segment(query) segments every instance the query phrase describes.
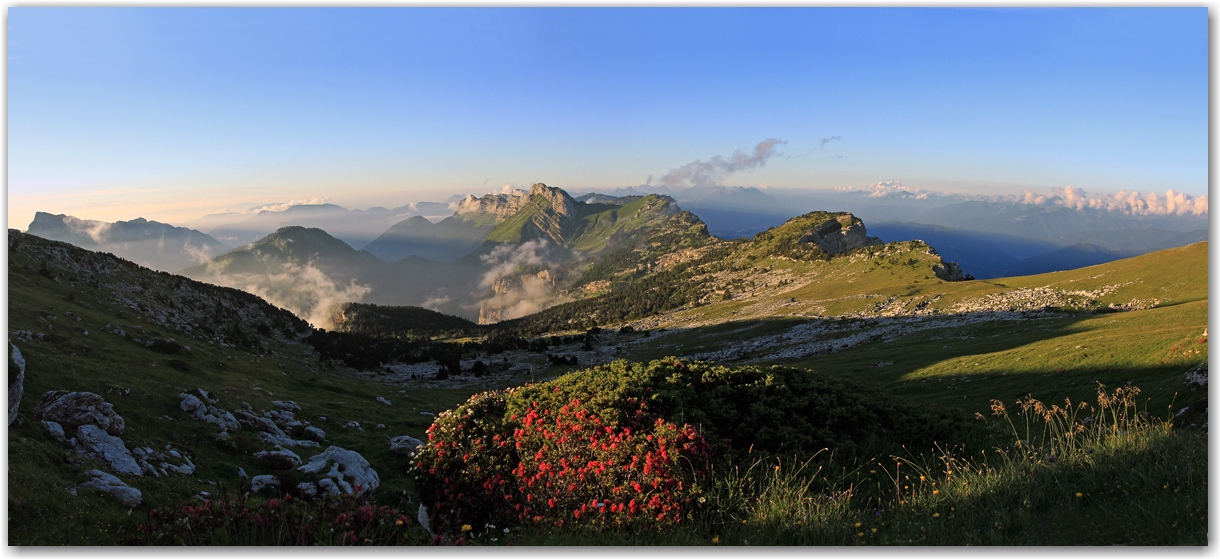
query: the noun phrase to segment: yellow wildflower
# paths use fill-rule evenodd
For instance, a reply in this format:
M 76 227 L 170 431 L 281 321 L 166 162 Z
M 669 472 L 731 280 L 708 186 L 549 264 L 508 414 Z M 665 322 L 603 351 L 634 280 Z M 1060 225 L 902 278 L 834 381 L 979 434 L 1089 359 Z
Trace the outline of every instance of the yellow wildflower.
M 933 518 L 938 518 L 940 517 L 940 513 L 935 513 L 931 516 L 933 516 Z
M 717 535 L 712 538 L 712 544 L 718 544 L 720 540 L 718 535 Z
M 465 524 L 461 526 L 461 531 L 463 532 L 467 532 L 472 530 L 472 526 L 468 524 Z
M 1080 492 L 1078 492 L 1074 495 L 1078 498 L 1082 498 L 1083 496 L 1084 495 Z

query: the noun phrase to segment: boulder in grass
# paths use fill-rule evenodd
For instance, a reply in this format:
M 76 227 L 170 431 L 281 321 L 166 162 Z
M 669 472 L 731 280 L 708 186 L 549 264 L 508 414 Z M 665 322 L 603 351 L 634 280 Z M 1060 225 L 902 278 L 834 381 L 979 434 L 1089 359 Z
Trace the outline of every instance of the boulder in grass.
M 271 402 L 273 403 L 271 404 L 285 411 L 294 412 L 298 412 L 302 410 L 299 405 L 292 401 L 277 401 L 279 400 Z
M 63 428 L 59 423 L 52 421 L 42 421 L 41 424 L 51 435 L 61 442 L 67 442 L 67 437 Z
M 239 430 L 240 426 L 236 418 L 229 412 L 207 403 L 217 401 L 201 388 L 179 395 L 182 399 L 179 407 L 196 419 L 219 426 L 222 431 Z
M 89 481 L 79 485 L 79 487 L 99 490 L 113 496 L 123 505 L 129 507 L 138 506 L 142 501 L 142 495 L 140 491 L 127 485 L 115 476 L 99 470 L 90 470 L 85 472 L 93 478 Z
M 261 466 L 274 470 L 287 470 L 299 466 L 302 462 L 301 458 L 296 454 L 289 450 L 283 448 L 271 451 L 260 451 L 253 454 L 254 460 Z
M 280 481 L 274 475 L 258 475 L 251 479 L 251 492 L 258 493 L 265 488 L 278 489 L 280 486 Z
M 125 426 L 123 418 L 114 411 L 112 404 L 106 402 L 100 395 L 88 392 L 73 392 L 49 391 L 44 393 L 39 404 L 33 409 L 35 419 L 57 422 L 66 429 L 75 429 L 84 425 L 95 425 L 111 435 L 117 436 L 122 434 Z
M 326 434 L 324 431 L 319 428 L 312 426 L 303 428 L 301 435 L 304 439 L 319 442 L 325 440 Z
M 404 435 L 404 436 L 395 437 L 390 440 L 390 450 L 396 454 L 411 456 L 414 455 L 418 448 L 424 444 L 422 440 L 412 437 Z
M 336 486 L 338 490 L 348 494 L 359 494 L 376 489 L 380 483 L 379 476 L 359 453 L 332 445 L 325 451 L 310 458 L 308 463 L 297 468 L 302 473 L 315 475 L 320 474 L 324 477 L 318 483 L 320 489 L 324 489 L 323 483 L 328 481 Z
M 99 427 L 95 425 L 82 425 L 77 428 L 76 435 L 72 442 L 80 454 L 106 463 L 111 470 L 120 475 L 143 476 L 143 470 L 120 438 L 110 435 Z
M 8 424 L 12 425 L 17 416 L 20 402 L 23 394 L 23 387 L 26 366 L 25 361 L 19 349 L 10 342 L 9 376 L 10 380 L 8 390 L 8 406 L 9 414 Z
M 305 499 L 314 499 L 318 494 L 318 489 L 317 485 L 311 482 L 302 482 L 297 485 L 298 496 Z

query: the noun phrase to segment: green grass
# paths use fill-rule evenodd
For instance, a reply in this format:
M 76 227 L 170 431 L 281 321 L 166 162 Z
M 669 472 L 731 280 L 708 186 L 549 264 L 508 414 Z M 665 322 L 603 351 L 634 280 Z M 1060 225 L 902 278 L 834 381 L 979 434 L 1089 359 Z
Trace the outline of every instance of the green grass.
M 389 387 L 349 376 L 351 371 L 319 363 L 307 346 L 258 337 L 274 354 L 213 345 L 168 329 L 117 303 L 105 289 L 63 274 L 59 282 L 38 272 L 40 262 L 10 248 L 9 329 L 48 333 L 46 342 L 17 342 L 28 364 L 19 422 L 9 428 L 9 544 L 115 544 L 130 535 L 136 520 L 151 509 L 195 502 L 200 491 L 231 494 L 249 487 L 235 473 L 240 466 L 251 476 L 266 473 L 253 465 L 249 449 L 236 450 L 215 440 L 216 427 L 190 420 L 178 407 L 178 393 L 197 386 L 216 393 L 224 409 L 271 409 L 271 400 L 292 399 L 305 409 L 298 416 L 327 431 L 327 443 L 359 451 L 382 476 L 376 502 L 414 513 L 408 460 L 388 452 L 388 437 L 405 434 L 421 437 L 433 419 L 418 412 L 447 410 L 466 400 L 472 391 Z M 934 451 L 923 449 L 873 464 L 767 458 L 721 471 L 704 507 L 677 531 L 645 532 L 515 529 L 511 535 L 475 529 L 470 543 L 569 544 L 1005 544 L 1207 544 L 1206 434 L 1147 422 L 1097 439 L 1092 452 L 1055 459 L 1002 440 L 988 447 Z M 748 300 L 736 299 L 674 313 L 674 319 L 692 318 L 706 325 L 655 337 L 626 356 L 635 359 L 715 350 L 756 337 L 776 334 L 807 320 L 806 312 L 849 313 L 872 307 L 880 297 L 900 297 L 909 305 L 941 295 L 932 308 L 946 308 L 969 299 L 1022 287 L 1089 289 L 1122 284 L 1100 300 L 1103 305 L 1158 298 L 1159 306 L 1131 312 L 1070 312 L 1026 321 L 996 321 L 922 331 L 890 341 L 872 340 L 839 352 L 784 363 L 846 378 L 905 398 L 988 413 L 993 397 L 1009 403 L 1026 393 L 1047 401 L 1091 401 L 1099 381 L 1113 388 L 1130 382 L 1144 389 L 1137 403 L 1157 417 L 1207 397 L 1182 386 L 1182 372 L 1207 360 L 1206 242 L 1084 269 L 1029 277 L 953 283 L 925 277 L 935 261 L 913 246 L 880 260 L 816 262 L 764 259 L 752 264 L 817 278 L 815 282 Z M 99 392 L 127 421 L 127 446 L 173 447 L 187 451 L 199 469 L 192 476 L 126 478 L 146 499 L 131 515 L 108 496 L 84 489 L 68 493 L 97 467 L 45 432 L 30 412 L 48 389 Z M 107 323 L 131 332 L 140 325 L 143 338 L 172 338 L 192 348 L 190 354 L 167 356 L 105 331 Z M 150 272 L 122 280 L 150 282 L 145 303 L 172 292 L 174 277 Z M 795 298 L 798 302 L 760 319 L 751 315 L 755 307 Z M 364 432 L 341 427 L 348 420 L 360 421 Z M 254 533 L 241 542 L 276 542 Z M 571 369 L 540 370 L 538 379 Z M 378 395 L 393 401 L 392 407 L 376 402 Z
M 1163 422 L 1143 419 L 1120 404 L 1094 409 L 1097 418 L 1108 412 L 1118 414 L 1118 421 L 1095 421 L 1071 440 L 1061 431 L 1038 441 L 1052 452 L 1009 441 L 977 452 L 955 449 L 893 457 L 837 468 L 825 461 L 766 458 L 719 473 L 703 507 L 682 528 L 664 532 L 626 532 L 553 529 L 524 531 L 518 543 L 552 545 L 1207 545 L 1207 435 L 1196 430 L 1176 431 Z M 1036 427 L 1077 425 L 1060 413 L 1058 421 L 1029 417 Z M 1014 409 L 1008 412 L 1019 425 L 1034 409 L 1024 415 Z M 1006 424 L 1006 417 L 991 417 L 990 421 Z
M 246 401 L 256 410 L 274 409 L 271 400 L 292 399 L 304 409 L 296 416 L 326 431 L 327 439 L 320 449 L 296 449 L 305 459 L 330 444 L 360 452 L 375 467 L 383 483 L 377 493 L 381 503 L 400 506 L 412 489 L 406 458 L 389 453 L 388 437 L 402 435 L 422 437 L 432 418 L 420 411 L 440 412 L 468 399 L 472 390 L 404 389 L 347 377 L 343 371 L 320 364 L 308 346 L 262 338 L 276 355 L 263 355 L 248 349 L 219 347 L 160 326 L 137 312 L 117 305 L 104 289 L 62 278 L 59 282 L 36 273 L 40 265 L 18 251 L 10 251 L 9 329 L 54 334 L 53 341 L 16 342 L 26 360 L 27 370 L 19 422 L 9 427 L 9 544 L 113 544 L 113 531 L 127 511 L 107 496 L 82 488 L 75 497 L 67 491 L 88 479 L 82 472 L 104 466 L 79 458 L 69 446 L 52 438 L 31 415 L 42 394 L 50 390 L 86 391 L 101 394 L 125 420 L 127 427 L 121 437 L 129 447 L 150 446 L 161 451 L 167 443 L 188 452 L 198 469 L 191 476 L 125 478 L 144 495 L 143 509 L 185 502 L 201 491 L 247 490 L 249 482 L 236 475 L 240 466 L 251 476 L 266 473 L 254 465 L 249 453 L 267 447 L 259 441 L 255 448 L 234 452 L 216 441 L 217 427 L 193 420 L 179 408 L 179 393 L 197 387 L 214 392 L 225 410 L 239 409 Z M 106 323 L 133 333 L 138 325 L 146 338 L 173 338 L 192 349 L 189 355 L 166 356 L 105 330 Z M 189 364 L 190 373 L 167 366 L 171 357 Z M 148 272 L 153 293 L 162 288 L 158 276 Z M 342 427 L 349 420 L 359 421 L 364 431 Z M 375 401 L 378 395 L 392 401 L 392 407 Z M 245 428 L 239 432 L 258 438 Z

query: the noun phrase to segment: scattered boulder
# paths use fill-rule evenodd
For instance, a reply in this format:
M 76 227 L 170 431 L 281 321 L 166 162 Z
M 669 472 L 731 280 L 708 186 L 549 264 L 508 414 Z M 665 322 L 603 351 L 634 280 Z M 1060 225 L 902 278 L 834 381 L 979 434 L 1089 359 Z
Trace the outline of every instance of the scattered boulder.
M 23 386 L 25 374 L 25 361 L 19 349 L 15 345 L 10 342 L 9 378 L 8 397 L 8 424 L 11 425 L 17 417 L 19 406 L 23 393 Z
M 1185 383 L 1190 387 L 1206 388 L 1208 380 L 1208 365 L 1206 361 L 1197 365 L 1186 371 L 1185 376 Z
M 121 435 L 125 426 L 124 419 L 114 411 L 113 405 L 106 402 L 100 395 L 87 392 L 49 391 L 43 394 L 40 402 L 33 411 L 35 419 L 57 422 L 66 429 L 74 429 L 86 425 L 95 425 L 111 435 Z
M 167 445 L 170 454 L 175 458 L 185 461 L 185 464 L 175 464 L 169 461 L 170 457 L 149 447 L 136 447 L 131 451 L 144 473 L 150 473 L 157 477 L 173 472 L 185 475 L 193 474 L 196 468 L 192 461 Z
M 111 495 L 117 499 L 123 505 L 129 507 L 138 506 L 142 501 L 142 495 L 140 491 L 127 485 L 115 476 L 99 470 L 90 470 L 85 472 L 92 477 L 90 481 L 80 484 L 79 487 L 95 489 Z
M 96 425 L 79 425 L 76 432 L 76 436 L 71 442 L 80 454 L 106 463 L 113 472 L 122 475 L 143 476 L 143 470 L 120 438 L 111 435 Z
M 198 397 L 200 400 L 209 404 L 218 404 L 220 400 L 207 391 L 201 388 L 196 388 L 186 391 L 186 394 L 192 395 Z
M 316 484 L 311 482 L 302 482 L 297 485 L 297 490 L 299 497 L 307 499 L 312 499 L 316 497 L 318 493 L 318 488 Z
M 390 450 L 396 454 L 413 456 L 419 447 L 424 444 L 422 440 L 412 437 L 404 435 L 404 436 L 395 437 L 390 440 Z
M 317 442 L 310 440 L 297 440 L 290 437 L 270 419 L 258 416 L 251 412 L 244 410 L 237 410 L 237 414 L 241 416 L 241 421 L 247 424 L 260 432 L 260 436 L 265 442 L 283 447 L 299 446 L 304 447 L 316 447 L 320 446 Z
M 318 427 L 308 426 L 302 431 L 301 436 L 308 440 L 319 442 L 323 441 L 326 437 L 326 433 Z
M 287 470 L 299 466 L 302 462 L 301 457 L 290 450 L 280 448 L 272 451 L 260 451 L 253 454 L 254 460 L 261 466 L 274 470 Z
M 262 489 L 267 488 L 278 489 L 280 486 L 280 481 L 274 475 L 258 475 L 251 479 L 251 492 L 255 493 L 259 493 Z
M 376 399 L 377 401 L 389 406 L 389 405 L 393 404 L 387 399 L 383 397 L 379 396 Z
M 222 431 L 236 430 L 240 429 L 240 424 L 232 413 L 204 402 L 218 403 L 217 399 L 211 398 L 207 392 L 201 389 L 196 389 L 179 395 L 182 399 L 179 407 L 194 418 L 220 427 Z
M 282 410 L 290 412 L 298 412 L 302 410 L 299 405 L 292 401 L 273 401 L 271 405 L 274 405 Z
M 320 474 L 324 476 L 318 483 L 319 488 L 334 493 L 329 488 L 330 483 L 337 486 L 337 490 L 349 494 L 375 490 L 380 484 L 379 476 L 359 453 L 331 445 L 327 450 L 310 458 L 308 463 L 296 469 L 306 474 Z
M 292 412 L 276 410 L 264 411 L 264 416 L 270 419 L 275 423 L 282 428 L 290 428 L 303 424 L 297 420 Z
M 244 468 L 239 467 L 237 472 L 239 477 L 243 479 L 249 479 L 249 475 L 245 472 Z
M 52 421 L 42 421 L 41 424 L 51 435 L 61 442 L 65 442 L 68 440 L 63 428 L 59 423 Z

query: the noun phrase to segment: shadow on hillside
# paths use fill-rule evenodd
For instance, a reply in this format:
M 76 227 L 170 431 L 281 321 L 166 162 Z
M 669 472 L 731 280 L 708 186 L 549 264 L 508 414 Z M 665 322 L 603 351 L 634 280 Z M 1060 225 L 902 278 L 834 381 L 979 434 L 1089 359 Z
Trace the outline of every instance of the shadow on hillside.
M 776 364 L 803 367 L 849 379 L 911 399 L 988 412 L 990 398 L 1010 402 L 1027 395 L 1047 401 L 1095 401 L 1098 382 L 1111 387 L 1129 384 L 1142 388 L 1141 402 L 1147 401 L 1149 412 L 1161 417 L 1178 392 L 1177 403 L 1199 398 L 1184 383 L 1183 372 L 1207 357 L 1203 345 L 1200 354 L 1171 353 L 1158 358 L 1130 354 L 1125 343 L 1107 339 L 1118 335 L 1141 336 L 1139 332 L 1089 330 L 1080 324 L 1101 314 L 1074 313 L 1035 319 L 1002 319 L 990 312 L 923 319 L 902 318 L 856 319 L 814 321 L 785 318 L 762 319 L 660 332 L 651 341 L 631 340 L 624 333 L 602 343 L 628 342 L 621 356 L 636 361 L 672 356 L 715 361 L 730 366 L 741 364 Z M 1183 337 L 1202 334 L 1175 329 L 1161 335 L 1167 349 Z

